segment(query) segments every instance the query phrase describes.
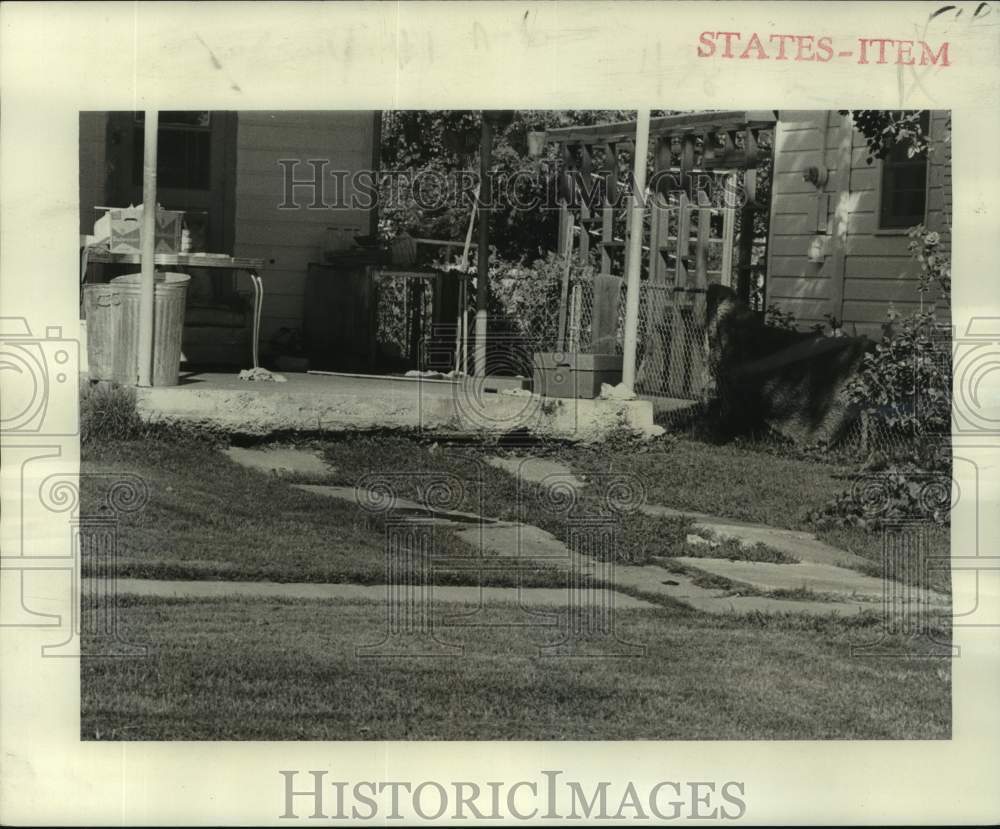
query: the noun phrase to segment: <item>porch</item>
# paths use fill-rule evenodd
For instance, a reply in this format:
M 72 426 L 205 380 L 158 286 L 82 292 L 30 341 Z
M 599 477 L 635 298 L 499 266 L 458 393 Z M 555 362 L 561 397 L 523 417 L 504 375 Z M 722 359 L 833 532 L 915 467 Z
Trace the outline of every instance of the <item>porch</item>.
M 593 443 L 624 426 L 646 436 L 656 432 L 653 403 L 646 400 L 581 399 L 551 398 L 529 392 L 499 387 L 486 378 L 436 379 L 345 374 L 288 373 L 285 382 L 248 382 L 232 374 L 183 372 L 177 386 L 136 388 L 139 413 L 147 422 L 173 422 L 236 434 L 259 436 L 284 432 L 331 432 L 393 429 L 451 436 L 481 436 L 530 435 Z

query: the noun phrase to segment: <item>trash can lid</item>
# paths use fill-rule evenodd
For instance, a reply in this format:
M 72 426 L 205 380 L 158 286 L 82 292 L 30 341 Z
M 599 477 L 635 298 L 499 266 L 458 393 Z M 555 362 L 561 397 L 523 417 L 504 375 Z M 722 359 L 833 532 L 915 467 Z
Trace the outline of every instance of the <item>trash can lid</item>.
M 190 275 L 180 273 L 155 271 L 154 274 L 154 280 L 156 283 L 179 284 L 190 281 Z M 140 284 L 142 276 L 140 272 L 116 277 L 111 280 L 112 283 Z

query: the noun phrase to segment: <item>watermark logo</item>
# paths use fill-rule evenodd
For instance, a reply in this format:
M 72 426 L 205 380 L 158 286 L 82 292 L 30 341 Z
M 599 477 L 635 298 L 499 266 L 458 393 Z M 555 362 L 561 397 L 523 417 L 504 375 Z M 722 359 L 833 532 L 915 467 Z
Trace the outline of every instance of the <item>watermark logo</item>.
M 17 435 L 75 435 L 79 431 L 76 399 L 79 371 L 79 342 L 63 337 L 61 327 L 47 326 L 43 336 L 33 335 L 26 319 L 22 317 L 0 317 L 0 382 L 3 386 L 3 393 L 0 397 L 0 433 L 5 437 Z
M 626 208 L 635 196 L 644 208 L 651 202 L 663 210 L 679 209 L 682 203 L 702 207 L 743 208 L 750 196 L 731 171 L 683 173 L 676 169 L 660 169 L 651 175 L 643 192 L 637 192 L 632 172 L 589 171 L 555 160 L 541 161 L 535 168 L 510 171 L 495 170 L 488 173 L 489 187 L 482 187 L 478 170 L 345 170 L 334 167 L 331 159 L 317 158 L 276 158 L 282 179 L 278 210 L 388 210 L 413 206 L 432 214 L 449 208 L 467 211 L 476 205 L 484 209 L 520 212 L 555 211 L 566 205 L 573 209 Z
M 746 785 L 743 781 L 661 780 L 650 784 L 632 781 L 584 781 L 572 779 L 563 770 L 541 769 L 537 778 L 512 781 L 430 780 L 351 780 L 331 779 L 329 770 L 279 770 L 282 797 L 281 820 L 333 820 L 394 821 L 414 818 L 420 821 L 459 820 L 501 820 L 534 821 L 573 820 L 634 820 L 660 822 L 678 820 L 739 820 L 748 812 Z
M 1000 370 L 1000 317 L 975 317 L 970 320 L 963 337 L 955 339 L 952 355 L 955 396 L 953 407 L 953 429 L 956 436 L 1000 436 L 1000 398 L 996 394 L 997 382 L 988 378 L 995 378 Z
M 19 527 L 22 539 L 21 550 L 2 558 L 3 576 L 17 576 L 20 588 L 20 602 L 13 606 L 5 604 L 0 627 L 52 627 L 64 637 L 61 641 L 42 646 L 42 656 L 81 658 L 146 656 L 150 650 L 147 645 L 129 641 L 124 626 L 120 597 L 118 557 L 122 519 L 142 510 L 148 501 L 148 491 L 144 480 L 133 474 L 87 473 L 76 475 L 57 473 L 43 477 L 36 490 L 26 492 L 56 520 L 59 515 L 65 515 L 70 545 L 68 555 L 53 555 L 26 550 L 23 526 Z M 68 615 L 37 613 L 26 600 L 26 584 L 33 575 L 57 577 L 63 590 L 61 605 L 70 607 Z M 89 489 L 93 510 L 81 512 L 81 493 Z
M 576 425 L 576 401 L 571 399 L 546 399 L 546 381 L 535 370 L 535 355 L 541 349 L 533 338 L 516 334 L 490 333 L 484 371 L 460 375 L 447 386 L 435 381 L 421 382 L 418 388 L 418 396 L 421 413 L 436 414 L 439 406 L 450 405 L 457 431 L 503 436 L 510 441 L 544 429 L 545 421 L 557 417 L 563 429 L 574 430 Z M 435 335 L 431 340 L 446 358 L 443 349 L 454 348 L 455 326 L 435 326 Z M 438 422 L 436 417 L 421 418 L 421 424 Z M 474 362 L 476 354 L 470 354 L 469 362 Z
M 382 525 L 385 545 L 385 620 L 381 636 L 356 647 L 357 658 L 434 657 L 463 656 L 465 647 L 448 641 L 448 629 L 499 627 L 555 628 L 556 640 L 539 645 L 533 653 L 543 657 L 623 658 L 645 656 L 646 646 L 625 641 L 616 628 L 615 570 L 622 516 L 644 503 L 644 490 L 635 476 L 611 475 L 597 482 L 603 496 L 587 499 L 586 509 L 579 505 L 572 482 L 548 475 L 538 490 L 517 489 L 518 519 L 485 518 L 481 467 L 461 474 L 438 471 L 405 472 L 364 476 L 356 484 L 356 503 Z M 478 592 L 479 602 L 471 609 L 453 610 L 439 597 L 439 583 L 454 585 L 466 601 Z M 457 557 L 441 550 L 442 532 L 458 533 L 466 553 Z M 523 582 L 525 574 L 545 573 L 544 597 L 536 595 Z M 491 574 L 498 575 L 501 587 L 487 587 Z M 497 591 L 494 605 L 483 599 L 486 591 Z M 555 535 L 536 525 L 539 521 L 557 531 Z

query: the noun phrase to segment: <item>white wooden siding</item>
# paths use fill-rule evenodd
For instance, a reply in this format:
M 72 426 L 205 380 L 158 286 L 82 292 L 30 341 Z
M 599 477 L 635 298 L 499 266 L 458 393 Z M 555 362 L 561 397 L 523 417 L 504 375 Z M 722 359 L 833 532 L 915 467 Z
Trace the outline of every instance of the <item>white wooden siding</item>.
M 821 264 L 808 261 L 809 246 L 821 228 L 826 232 L 831 209 L 815 186 L 804 180 L 803 173 L 809 166 L 828 167 L 836 150 L 836 130 L 839 120 L 834 114 L 831 128 L 827 128 L 828 117 L 826 111 L 781 111 L 774 133 L 774 163 L 768 260 L 767 301 L 793 313 L 803 327 L 822 320 L 824 314 L 832 312 L 834 297 L 830 256 Z M 829 194 L 833 176 L 823 192 Z
M 802 328 L 821 321 L 829 313 L 842 319 L 848 332 L 878 336 L 890 302 L 903 314 L 918 307 L 919 299 L 916 290 L 918 270 L 909 253 L 906 233 L 880 231 L 878 219 L 881 162 L 867 163 L 866 139 L 835 111 L 781 111 L 775 133 L 775 153 L 768 263 L 767 301 L 795 314 Z M 951 183 L 950 144 L 943 140 L 951 113 L 934 111 L 930 120 L 932 148 L 929 158 L 926 226 L 943 233 L 945 245 L 950 246 Z M 818 234 L 825 214 L 827 234 L 843 233 L 841 255 L 833 256 L 838 240 L 830 239 L 829 254 L 822 263 L 809 263 L 808 249 Z M 830 175 L 821 195 L 814 186 L 803 180 L 803 171 L 810 166 L 825 166 Z M 838 169 L 841 159 L 850 157 L 849 175 Z M 822 152 L 824 131 L 826 135 L 826 153 Z
M 278 209 L 284 200 L 284 177 L 278 159 L 328 159 L 326 201 L 334 201 L 333 178 L 328 174 L 334 169 L 354 171 L 372 167 L 375 116 L 373 112 L 257 112 L 241 111 L 238 115 L 238 127 L 235 196 L 235 255 L 265 259 L 262 340 L 267 341 L 280 327 L 301 328 L 305 280 L 308 264 L 320 260 L 326 227 L 360 227 L 363 234 L 368 232 L 368 211 L 306 208 L 311 199 L 307 190 L 298 187 L 295 197 L 304 207 L 290 210 Z M 300 163 L 294 172 L 297 179 L 312 177 L 312 166 Z

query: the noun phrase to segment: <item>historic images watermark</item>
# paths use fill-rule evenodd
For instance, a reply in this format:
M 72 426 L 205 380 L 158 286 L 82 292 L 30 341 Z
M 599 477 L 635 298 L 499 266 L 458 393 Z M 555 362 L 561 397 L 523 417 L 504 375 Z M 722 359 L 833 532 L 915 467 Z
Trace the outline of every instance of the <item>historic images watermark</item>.
M 964 333 L 953 340 L 952 361 L 955 395 L 953 403 L 953 431 L 956 436 L 985 437 L 1000 437 L 1000 399 L 989 396 L 988 378 L 1000 368 L 1000 317 L 977 316 L 970 319 Z
M 437 781 L 433 780 L 355 781 L 334 779 L 328 770 L 279 770 L 282 808 L 279 819 L 385 821 L 416 817 L 420 821 L 452 820 L 633 820 L 649 821 L 696 820 L 739 820 L 748 812 L 746 785 L 741 781 L 685 781 L 663 780 L 650 784 L 627 781 L 591 783 L 573 779 L 563 770 L 540 770 L 537 779 L 510 781 Z
M 489 172 L 489 186 L 484 188 L 479 173 L 472 170 L 344 170 L 335 168 L 330 158 L 283 158 L 275 160 L 283 175 L 279 210 L 366 210 L 415 206 L 430 213 L 448 208 L 468 209 L 475 203 L 488 210 L 504 209 L 527 212 L 584 206 L 594 211 L 604 205 L 623 210 L 636 195 L 644 209 L 649 201 L 661 208 L 675 207 L 683 194 L 693 206 L 704 207 L 715 205 L 738 209 L 746 204 L 749 196 L 731 171 L 695 171 L 686 175 L 669 168 L 652 173 L 643 192 L 637 192 L 632 173 L 590 172 L 565 167 L 558 162 L 543 162 L 535 169 Z
M 0 397 L 0 432 L 6 437 L 34 435 L 68 436 L 77 434 L 79 429 L 76 400 L 79 371 L 79 341 L 63 336 L 61 326 L 46 326 L 43 335 L 35 335 L 24 317 L 0 317 L 0 380 L 3 384 L 3 393 Z
M 53 641 L 41 647 L 42 656 L 55 657 L 145 656 L 146 646 L 129 642 L 123 632 L 117 589 L 119 529 L 122 518 L 143 508 L 149 499 L 145 482 L 137 476 L 117 473 L 73 474 L 65 471 L 65 444 L 79 435 L 78 395 L 80 346 L 76 339 L 65 337 L 59 326 L 46 326 L 38 336 L 24 317 L 0 317 L 0 438 L 4 442 L 4 487 L 15 489 L 16 500 L 5 502 L 5 545 L 0 562 L 0 627 L 52 630 Z M 90 489 L 89 510 L 81 509 L 81 489 Z M 60 585 L 58 594 L 36 588 L 42 582 Z M 68 613 L 48 613 L 47 606 L 70 608 Z M 61 530 L 67 534 L 58 543 L 50 540 Z

